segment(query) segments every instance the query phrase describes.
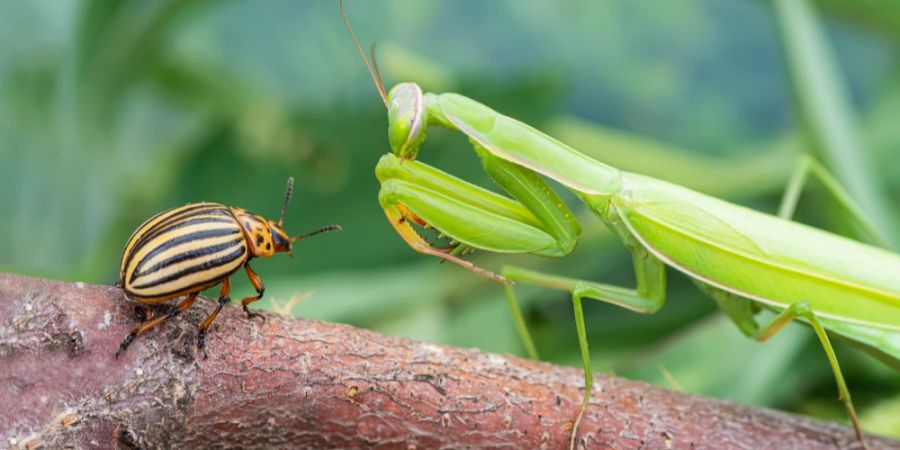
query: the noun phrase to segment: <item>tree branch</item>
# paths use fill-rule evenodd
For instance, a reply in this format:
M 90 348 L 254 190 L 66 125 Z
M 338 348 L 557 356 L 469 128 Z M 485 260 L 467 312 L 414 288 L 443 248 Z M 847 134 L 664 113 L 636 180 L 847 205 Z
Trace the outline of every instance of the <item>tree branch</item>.
M 0 273 L 0 446 L 58 448 L 153 448 L 162 447 L 319 448 L 332 447 L 423 448 L 454 447 L 564 448 L 582 396 L 582 371 L 522 359 L 393 338 L 346 326 L 266 314 L 266 323 L 247 320 L 236 306 L 225 308 L 207 339 L 209 359 L 197 358 L 195 325 L 212 309 L 213 301 L 202 300 L 187 313 L 138 338 L 119 361 L 113 358 L 115 350 L 134 323 L 134 305 L 115 287 L 62 283 Z M 598 375 L 590 408 L 581 427 L 580 440 L 588 448 L 850 448 L 858 445 L 851 429 L 804 418 L 667 391 L 647 384 Z M 898 442 L 873 437 L 868 441 L 873 448 L 897 448 Z

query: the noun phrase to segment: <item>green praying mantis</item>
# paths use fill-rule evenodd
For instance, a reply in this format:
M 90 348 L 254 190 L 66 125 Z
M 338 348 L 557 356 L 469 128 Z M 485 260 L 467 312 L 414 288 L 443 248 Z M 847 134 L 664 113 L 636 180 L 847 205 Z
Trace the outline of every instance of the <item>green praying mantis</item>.
M 808 324 L 818 337 L 833 371 L 840 398 L 845 405 L 861 445 L 866 445 L 847 386 L 828 336 L 830 332 L 895 363 L 900 362 L 900 255 L 789 220 L 792 216 L 803 186 L 810 176 L 817 177 L 838 202 L 870 236 L 878 237 L 861 210 L 822 165 L 810 158 L 802 158 L 788 184 L 778 216 L 765 214 L 643 175 L 622 171 L 595 160 L 534 128 L 461 95 L 424 93 L 416 83 L 404 82 L 385 92 L 377 67 L 370 64 L 350 26 L 341 3 L 342 16 L 388 110 L 388 135 L 392 152 L 382 156 L 375 170 L 381 186 L 378 199 L 391 225 L 413 250 L 446 260 L 501 283 L 523 344 L 531 358 L 539 357 L 518 305 L 514 288 L 517 282 L 571 293 L 585 380 L 585 395 L 572 427 L 570 448 L 575 446 L 578 428 L 589 405 L 593 383 L 582 303 L 584 299 L 600 300 L 640 313 L 654 313 L 665 303 L 666 265 L 686 275 L 715 302 L 745 335 L 764 342 L 795 319 Z M 571 252 L 579 239 L 580 224 L 547 180 L 569 189 L 620 239 L 631 254 L 636 280 L 634 289 L 507 266 L 497 274 L 474 265 L 461 257 L 471 250 L 562 257 Z M 490 177 L 508 196 L 497 194 L 416 160 L 429 126 L 440 126 L 465 134 Z M 416 227 L 430 227 L 453 240 L 449 248 L 433 247 Z M 754 317 L 764 308 L 778 314 L 762 326 Z

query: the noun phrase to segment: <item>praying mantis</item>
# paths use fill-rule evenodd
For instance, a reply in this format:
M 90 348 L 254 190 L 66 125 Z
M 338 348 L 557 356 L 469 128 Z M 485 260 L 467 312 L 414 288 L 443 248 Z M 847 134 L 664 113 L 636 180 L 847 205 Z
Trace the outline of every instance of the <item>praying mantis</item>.
M 523 345 L 533 359 L 539 356 L 519 308 L 514 285 L 520 283 L 571 293 L 586 390 L 573 425 L 569 446 L 574 449 L 581 421 L 589 406 L 593 381 L 582 304 L 584 299 L 600 300 L 640 313 L 652 314 L 664 305 L 667 265 L 689 277 L 745 335 L 759 341 L 766 341 L 794 319 L 809 325 L 818 338 L 833 371 L 837 387 L 862 447 L 866 443 L 846 384 L 829 338 L 829 332 L 871 351 L 892 363 L 900 362 L 900 255 L 789 220 L 809 176 L 818 178 L 835 200 L 875 241 L 879 238 L 863 212 L 824 167 L 810 157 L 801 158 L 790 181 L 777 216 L 769 215 L 705 195 L 665 181 L 617 169 L 589 157 L 534 128 L 461 95 L 426 93 L 413 82 L 402 82 L 386 92 L 377 69 L 369 61 L 351 28 L 341 1 L 342 16 L 387 109 L 390 150 L 376 165 L 380 204 L 396 232 L 414 251 L 453 262 L 479 275 L 501 283 Z M 568 189 L 619 238 L 631 254 L 637 287 L 623 287 L 507 266 L 498 274 L 477 266 L 461 256 L 473 250 L 564 257 L 577 245 L 581 225 L 547 180 Z M 444 127 L 465 134 L 488 175 L 508 196 L 482 188 L 416 160 L 430 126 Z M 416 228 L 432 228 L 453 241 L 449 248 L 433 247 Z M 777 314 L 769 323 L 758 324 L 755 316 L 765 308 Z

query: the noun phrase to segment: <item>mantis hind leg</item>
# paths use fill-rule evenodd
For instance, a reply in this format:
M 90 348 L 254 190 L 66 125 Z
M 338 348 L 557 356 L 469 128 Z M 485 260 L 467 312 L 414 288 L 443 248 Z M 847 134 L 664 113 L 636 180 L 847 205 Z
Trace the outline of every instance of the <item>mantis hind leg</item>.
M 879 246 L 887 248 L 891 247 L 890 243 L 876 225 L 865 213 L 861 207 L 850 195 L 833 175 L 818 161 L 811 156 L 805 154 L 798 156 L 798 161 L 793 171 L 781 200 L 777 216 L 788 220 L 792 218 L 802 191 L 811 174 L 815 176 L 842 209 L 846 211 L 854 221 L 869 238 Z
M 637 285 L 637 289 L 633 289 L 547 274 L 510 266 L 504 267 L 502 271 L 503 275 L 512 281 L 571 292 L 580 351 L 585 375 L 585 392 L 579 412 L 572 428 L 570 443 L 570 449 L 574 448 L 580 424 L 587 410 L 592 392 L 593 379 L 582 304 L 584 298 L 599 300 L 642 313 L 653 313 L 663 306 L 665 299 L 665 266 L 660 260 L 640 247 L 631 247 Z M 537 353 L 518 306 L 512 286 L 507 286 L 506 294 L 524 344 L 534 358 Z
M 803 300 L 792 304 L 766 325 L 758 329 L 752 336 L 755 340 L 763 342 L 769 339 L 789 323 L 798 318 L 805 319 L 814 330 L 825 352 L 836 381 L 840 399 L 845 405 L 853 425 L 857 437 L 864 448 L 868 448 L 866 444 L 852 400 L 833 348 L 826 332 L 808 303 Z
M 718 288 L 697 282 L 698 287 L 715 300 L 723 311 L 738 327 L 744 334 L 760 342 L 765 342 L 784 328 L 787 324 L 796 319 L 804 319 L 814 330 L 825 352 L 835 378 L 840 398 L 846 407 L 858 439 L 864 448 L 867 448 L 852 400 L 833 348 L 826 332 L 808 303 L 804 301 L 794 303 L 780 313 L 766 325 L 760 327 L 753 318 L 758 309 L 753 302 Z

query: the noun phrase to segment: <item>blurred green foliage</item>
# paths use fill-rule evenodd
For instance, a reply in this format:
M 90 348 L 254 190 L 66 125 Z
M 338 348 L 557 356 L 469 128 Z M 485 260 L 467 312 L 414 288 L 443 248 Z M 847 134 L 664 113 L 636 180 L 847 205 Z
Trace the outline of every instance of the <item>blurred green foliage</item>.
M 331 1 L 216 2 L 199 0 L 91 1 L 15 0 L 0 4 L 0 206 L 5 213 L 0 223 L 0 270 L 107 284 L 116 280 L 121 248 L 138 223 L 162 209 L 203 200 L 244 207 L 274 218 L 286 176 L 297 177 L 297 192 L 286 216 L 286 229 L 301 233 L 327 223 L 341 223 L 346 231 L 301 242 L 292 260 L 282 256 L 254 263 L 269 289 L 262 307 L 438 342 L 523 354 L 499 287 L 456 267 L 414 254 L 395 234 L 378 206 L 374 165 L 387 150 L 386 114 Z M 380 42 L 380 64 L 388 84 L 413 79 L 429 90 L 454 90 L 533 125 L 610 164 L 661 178 L 772 212 L 798 152 L 810 150 L 792 88 L 809 76 L 784 63 L 784 52 L 775 9 L 766 1 L 734 0 L 522 1 L 486 2 L 474 0 L 403 2 L 349 1 L 348 12 L 363 43 Z M 598 303 L 585 306 L 595 369 L 750 404 L 777 407 L 845 421 L 825 357 L 806 327 L 793 325 L 764 346 L 743 338 L 685 278 L 672 272 L 667 306 L 657 315 L 643 316 Z M 853 150 L 870 160 L 861 180 L 887 193 L 871 203 L 886 223 L 896 223 L 900 185 L 900 52 L 900 2 L 843 2 L 817 2 L 837 76 L 824 90 L 842 97 L 843 126 L 859 136 Z M 506 262 L 627 285 L 633 283 L 626 252 L 581 208 L 585 235 L 576 252 L 561 260 L 475 254 L 478 263 L 494 269 Z M 900 437 L 900 376 L 882 364 L 844 344 L 837 350 L 866 428 Z M 544 358 L 577 366 L 579 354 L 567 295 L 525 288 L 525 308 Z M 459 135 L 434 129 L 420 158 L 468 180 L 491 186 L 466 141 Z M 800 220 L 844 231 L 815 189 L 801 200 Z M 250 284 L 237 275 L 234 298 L 251 293 Z

